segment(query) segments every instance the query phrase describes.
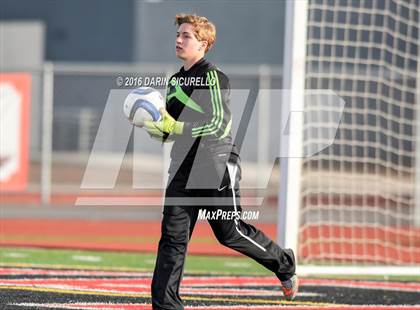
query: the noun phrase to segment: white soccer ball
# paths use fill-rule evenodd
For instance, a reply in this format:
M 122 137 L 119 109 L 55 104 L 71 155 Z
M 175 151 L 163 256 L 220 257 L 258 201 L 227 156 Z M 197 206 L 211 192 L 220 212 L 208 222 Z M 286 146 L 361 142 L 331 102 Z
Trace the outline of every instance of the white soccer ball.
M 136 126 L 143 127 L 145 121 L 159 121 L 161 117 L 160 109 L 165 107 L 165 103 L 163 98 L 160 92 L 150 87 L 142 87 L 135 89 L 129 93 L 124 102 L 123 107 L 124 114 L 129 121 Z

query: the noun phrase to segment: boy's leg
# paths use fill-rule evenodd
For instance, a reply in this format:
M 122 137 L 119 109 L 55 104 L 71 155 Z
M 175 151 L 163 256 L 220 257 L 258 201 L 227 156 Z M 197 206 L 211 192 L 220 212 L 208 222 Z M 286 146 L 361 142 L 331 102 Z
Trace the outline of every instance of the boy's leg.
M 245 222 L 240 219 L 226 220 L 219 219 L 215 220 L 208 220 L 216 237 L 220 243 L 241 253 L 255 260 L 268 269 L 274 272 L 281 281 L 285 281 L 291 278 L 295 273 L 295 269 L 296 265 L 293 251 L 289 249 L 283 249 L 269 238 L 261 231 L 252 225 Z M 239 191 L 240 170 L 238 174 L 239 165 L 228 164 L 229 171 L 226 173 L 224 178 L 229 178 L 228 183 L 232 184 L 221 191 L 212 190 L 215 197 L 225 199 L 231 197 L 232 203 L 225 206 L 214 206 L 213 209 L 221 209 L 224 211 L 242 211 L 239 201 L 240 196 Z
M 236 225 L 234 220 L 222 220 L 208 220 L 216 237 L 221 244 L 237 251 L 253 259 L 276 274 L 280 281 L 285 281 L 291 278 L 295 273 L 295 259 L 293 251 L 289 249 L 283 249 L 268 237 L 261 231 L 261 230 L 239 219 Z M 213 207 L 216 209 L 222 209 L 226 211 L 232 210 L 231 206 L 227 207 Z
M 179 289 L 182 278 L 185 258 L 187 250 L 187 246 L 193 230 L 197 217 L 198 211 L 196 208 L 188 206 L 170 206 L 164 205 L 162 225 L 161 238 L 159 243 L 158 252 L 155 268 L 152 281 L 152 303 L 153 309 L 185 309 L 179 294 Z

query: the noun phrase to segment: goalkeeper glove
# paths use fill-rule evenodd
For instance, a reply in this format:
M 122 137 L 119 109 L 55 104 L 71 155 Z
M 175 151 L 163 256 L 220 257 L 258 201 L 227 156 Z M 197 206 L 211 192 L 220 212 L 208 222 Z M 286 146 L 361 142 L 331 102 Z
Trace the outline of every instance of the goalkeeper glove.
M 165 142 L 168 136 L 168 134 L 166 134 L 161 131 L 157 128 L 152 125 L 151 127 L 147 128 L 145 124 L 144 127 L 150 136 L 150 137 L 160 141 L 163 142 Z M 152 123 L 154 122 L 149 122 Z
M 184 122 L 180 122 L 175 120 L 166 110 L 162 108 L 160 112 L 162 116 L 161 120 L 156 122 L 148 121 L 144 121 L 144 127 L 150 135 L 158 136 L 162 135 L 162 137 L 172 134 L 176 134 L 181 135 L 183 132 Z

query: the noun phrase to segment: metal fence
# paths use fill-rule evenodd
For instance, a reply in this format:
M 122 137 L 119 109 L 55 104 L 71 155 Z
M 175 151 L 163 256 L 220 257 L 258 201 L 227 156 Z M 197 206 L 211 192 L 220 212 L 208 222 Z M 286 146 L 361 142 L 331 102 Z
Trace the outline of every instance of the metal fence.
M 37 172 L 32 173 L 31 190 L 41 192 L 42 202 L 49 203 L 52 191 L 80 187 L 80 177 L 70 186 L 71 181 L 65 180 L 61 183 L 60 178 L 54 178 L 52 169 L 59 169 L 60 164 L 52 165 L 63 160 L 68 165 L 80 163 L 80 158 L 87 159 L 97 134 L 108 97 L 112 90 L 131 89 L 142 85 L 120 85 L 119 79 L 133 80 L 138 77 L 168 77 L 180 69 L 180 64 L 161 64 L 143 63 L 134 64 L 46 63 L 42 68 L 4 68 L 3 72 L 30 72 L 41 81 L 33 86 L 40 88 L 40 94 L 32 98 L 33 108 L 31 115 L 32 129 L 30 138 L 33 142 L 31 146 L 31 169 Z M 258 166 L 269 165 L 270 153 L 278 152 L 280 133 L 271 132 L 270 127 L 280 112 L 280 98 L 270 98 L 270 92 L 261 92 L 253 112 L 253 119 L 247 130 L 247 140 L 243 143 L 249 146 L 243 148 L 243 160 L 255 166 L 252 173 L 257 176 Z M 252 88 L 266 89 L 281 88 L 281 67 L 262 65 L 227 65 L 220 68 L 229 76 L 232 90 L 248 90 Z M 234 118 L 233 132 L 237 129 L 246 100 L 246 96 L 234 102 L 231 107 Z M 162 151 L 153 147 L 146 148 L 147 153 L 154 154 Z M 127 155 L 133 152 L 132 139 L 127 148 Z M 113 153 L 111 140 L 110 147 L 106 154 Z

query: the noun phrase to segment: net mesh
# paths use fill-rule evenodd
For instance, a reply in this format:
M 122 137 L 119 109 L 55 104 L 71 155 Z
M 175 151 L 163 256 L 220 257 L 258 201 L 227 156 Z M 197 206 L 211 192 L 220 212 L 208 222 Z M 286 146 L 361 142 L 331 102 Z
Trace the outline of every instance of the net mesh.
M 411 264 L 420 265 L 419 186 L 419 165 L 420 155 L 418 127 L 419 94 L 415 92 L 419 82 L 418 64 L 419 54 L 419 18 L 420 4 L 418 0 L 396 1 L 371 0 L 343 1 L 309 0 L 308 7 L 307 48 L 305 89 L 331 89 L 346 102 L 334 144 L 315 155 L 302 159 L 301 207 L 299 233 L 299 254 L 301 262 L 326 264 L 371 263 L 392 265 Z M 306 119 L 304 123 L 304 149 L 322 141 L 314 140 L 307 132 L 321 129 L 329 124 L 319 124 Z

